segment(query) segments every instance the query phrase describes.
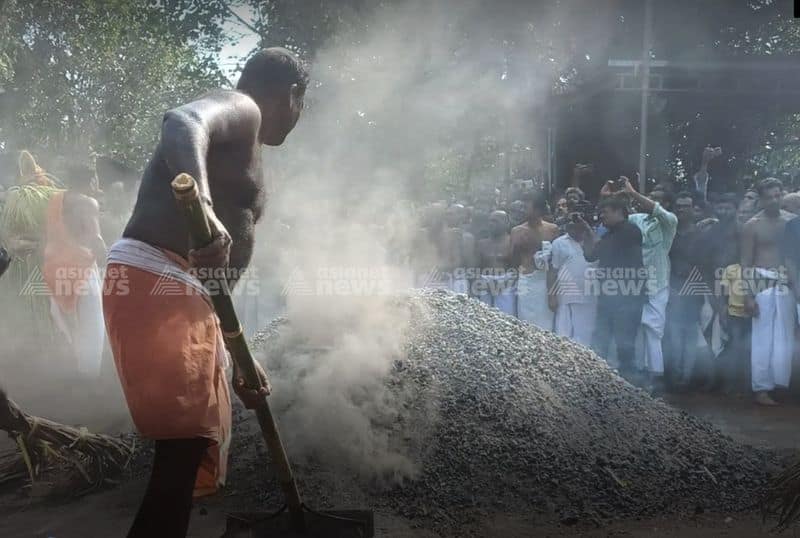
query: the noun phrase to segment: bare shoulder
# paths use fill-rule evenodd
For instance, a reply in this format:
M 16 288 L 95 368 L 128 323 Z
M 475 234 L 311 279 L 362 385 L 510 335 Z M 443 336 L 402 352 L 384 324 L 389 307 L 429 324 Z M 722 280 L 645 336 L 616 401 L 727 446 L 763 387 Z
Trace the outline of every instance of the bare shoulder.
M 553 238 L 557 238 L 560 234 L 559 227 L 555 224 L 547 221 L 543 221 L 543 229 L 547 235 Z
M 174 117 L 190 119 L 199 123 L 213 123 L 218 124 L 222 119 L 223 123 L 252 125 L 257 129 L 261 122 L 261 112 L 258 106 L 250 96 L 235 90 L 214 90 L 192 101 L 169 110 L 165 114 L 165 118 Z
M 225 106 L 247 109 L 252 109 L 260 114 L 258 107 L 253 99 L 249 96 L 239 91 L 219 89 L 212 91 L 206 93 L 194 100 L 176 107 L 171 111 L 177 111 L 187 109 L 199 109 L 212 107 Z
M 67 191 L 64 198 L 65 209 L 74 213 L 80 213 L 99 214 L 99 202 L 94 198 L 83 194 Z
M 512 227 L 511 234 L 512 238 L 517 237 L 521 235 L 524 235 L 530 232 L 530 228 L 525 223 Z

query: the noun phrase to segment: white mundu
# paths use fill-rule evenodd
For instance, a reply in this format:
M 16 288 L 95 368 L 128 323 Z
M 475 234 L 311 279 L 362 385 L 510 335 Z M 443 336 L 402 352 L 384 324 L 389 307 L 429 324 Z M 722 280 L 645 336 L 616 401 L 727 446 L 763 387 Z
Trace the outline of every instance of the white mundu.
M 479 300 L 494 307 L 507 314 L 513 316 L 515 315 L 515 298 L 516 290 L 514 286 L 514 274 L 505 274 L 503 275 L 482 275 L 481 288 L 478 294 Z
M 531 273 L 519 275 L 517 283 L 517 314 L 520 319 L 531 323 L 544 330 L 553 330 L 554 317 L 548 306 L 547 299 L 547 269 L 549 265 L 549 259 L 552 247 L 550 241 L 542 241 L 542 250 L 535 253 L 534 258 L 534 265 L 536 269 Z
M 96 264 L 92 269 L 87 281 L 86 290 L 78 299 L 75 313 L 65 314 L 51 297 L 51 315 L 57 328 L 61 331 L 70 346 L 77 360 L 76 370 L 83 376 L 90 379 L 95 379 L 99 377 L 101 372 L 103 351 L 105 342 L 105 326 L 102 308 L 102 284 Z
M 551 266 L 557 273 L 553 291 L 559 300 L 555 316 L 555 333 L 567 337 L 587 347 L 591 345 L 596 318 L 597 300 L 588 281 L 596 264 L 585 261 L 582 245 L 566 234 L 555 240 L 552 245 Z
M 756 295 L 755 300 L 760 314 L 752 319 L 751 365 L 752 373 L 752 388 L 754 392 L 770 391 L 776 387 L 788 387 L 790 381 L 794 341 L 794 329 L 796 321 L 796 305 L 792 291 L 785 284 L 777 282 Z M 761 269 L 756 270 L 764 279 L 775 275 Z

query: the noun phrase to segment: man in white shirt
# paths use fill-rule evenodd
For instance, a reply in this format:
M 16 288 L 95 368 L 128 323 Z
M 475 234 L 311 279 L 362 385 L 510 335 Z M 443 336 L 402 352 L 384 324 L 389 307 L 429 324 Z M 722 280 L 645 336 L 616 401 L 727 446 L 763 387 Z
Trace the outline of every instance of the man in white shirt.
M 597 305 L 597 299 L 587 281 L 591 277 L 593 268 L 596 264 L 586 261 L 582 246 L 584 231 L 583 227 L 577 223 L 578 214 L 573 212 L 566 227 L 567 233 L 553 240 L 548 275 L 548 302 L 555 315 L 555 332 L 587 347 L 591 345 L 595 324 Z

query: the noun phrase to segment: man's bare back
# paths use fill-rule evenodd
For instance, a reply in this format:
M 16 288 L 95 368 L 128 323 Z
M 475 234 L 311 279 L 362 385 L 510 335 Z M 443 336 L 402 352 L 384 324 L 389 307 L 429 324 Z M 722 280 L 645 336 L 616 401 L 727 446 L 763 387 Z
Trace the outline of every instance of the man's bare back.
M 511 232 L 511 243 L 513 251 L 513 262 L 519 269 L 522 274 L 532 273 L 535 269 L 533 257 L 536 252 L 541 249 L 542 241 L 552 241 L 560 235 L 558 227 L 554 224 L 542 220 L 532 226 L 530 222 L 526 222 L 513 228 Z
M 210 198 L 213 202 L 213 211 L 231 237 L 230 267 L 240 270 L 246 268 L 252 255 L 254 238 L 254 228 L 262 214 L 265 202 L 265 193 L 260 157 L 260 144 L 258 139 L 261 117 L 257 104 L 248 96 L 237 91 L 218 91 L 167 113 L 162 128 L 162 138 L 144 173 L 137 201 L 123 237 L 135 239 L 169 250 L 186 258 L 189 250 L 188 232 L 183 217 L 177 210 L 171 191 L 170 183 L 180 171 L 189 171 L 201 184 L 201 192 L 205 181 Z M 173 140 L 186 136 L 187 129 L 201 128 L 207 123 L 216 128 L 216 136 L 209 137 L 204 169 L 193 170 L 194 148 Z
M 63 207 L 63 219 L 65 225 L 78 244 L 92 251 L 96 258 L 101 259 L 105 256 L 106 247 L 100 231 L 99 220 L 99 204 L 95 198 L 73 191 L 67 191 L 64 196 Z

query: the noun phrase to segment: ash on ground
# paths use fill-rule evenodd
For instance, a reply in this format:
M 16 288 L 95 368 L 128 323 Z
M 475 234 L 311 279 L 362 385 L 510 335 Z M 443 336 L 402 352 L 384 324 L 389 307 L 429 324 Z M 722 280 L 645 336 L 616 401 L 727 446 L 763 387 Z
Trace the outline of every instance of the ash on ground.
M 433 528 L 454 527 L 457 514 L 530 513 L 532 518 L 556 518 L 564 523 L 632 517 L 668 512 L 731 511 L 753 509 L 776 462 L 774 454 L 736 442 L 709 424 L 673 408 L 627 383 L 590 350 L 514 319 L 469 298 L 441 291 L 419 291 L 395 300 L 399 308 L 408 309 L 410 322 L 405 329 L 405 346 L 382 381 L 390 400 L 379 416 L 368 418 L 393 455 L 401 455 L 414 466 L 392 476 L 367 474 L 345 458 L 337 457 L 338 465 L 323 458 L 330 446 L 302 447 L 291 432 L 298 424 L 285 420 L 292 408 L 292 398 L 285 396 L 275 408 L 303 492 L 310 506 L 367 507 L 389 510 Z M 267 457 L 253 419 L 236 412 L 230 497 L 256 499 L 260 509 L 269 504 L 281 505 L 282 494 L 266 465 Z M 304 347 L 290 320 L 274 321 L 254 338 L 254 347 L 263 349 L 268 372 L 281 372 L 297 353 L 314 355 L 314 349 Z M 292 391 L 288 379 L 273 387 L 275 395 Z

